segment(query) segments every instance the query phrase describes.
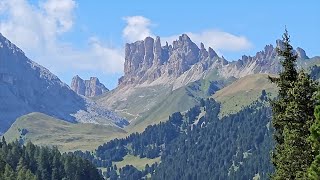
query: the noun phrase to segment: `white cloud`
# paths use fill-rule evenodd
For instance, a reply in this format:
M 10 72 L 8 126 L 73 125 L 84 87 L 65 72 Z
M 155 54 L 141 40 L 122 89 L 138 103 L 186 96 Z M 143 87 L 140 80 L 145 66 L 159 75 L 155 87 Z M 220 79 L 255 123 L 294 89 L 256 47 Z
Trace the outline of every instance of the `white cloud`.
M 252 47 L 252 43 L 245 37 L 214 29 L 204 31 L 200 32 L 182 32 L 189 36 L 194 43 L 200 45 L 201 41 L 207 47 L 212 47 L 215 51 L 219 52 L 238 51 L 246 50 Z M 123 18 L 127 23 L 127 24 L 123 31 L 123 36 L 127 42 L 132 42 L 145 39 L 146 36 L 156 37 L 152 32 L 150 27 L 152 24 L 151 20 L 145 17 L 141 16 L 131 16 Z M 174 35 L 166 37 L 161 37 L 163 45 L 166 41 L 170 44 L 179 37 L 182 33 L 178 35 Z
M 145 39 L 145 38 L 149 36 L 153 36 L 153 35 L 150 30 L 151 22 L 149 19 L 142 16 L 129 16 L 131 17 L 126 17 L 122 18 L 126 21 L 127 24 L 123 31 L 123 38 L 128 42 L 132 42 Z
M 248 49 L 252 47 L 251 43 L 246 37 L 242 36 L 238 36 L 230 33 L 217 30 L 207 30 L 209 31 L 204 31 L 200 33 L 187 33 L 190 37 L 193 40 L 199 44 L 202 42 L 207 46 L 209 46 L 219 51 L 239 51 Z
M 72 30 L 74 23 L 74 11 L 77 5 L 74 0 L 50 0 L 42 1 L 37 5 L 32 5 L 26 0 L 0 0 L 0 18 L 2 18 L 0 24 L 0 32 L 24 51 L 34 60 L 56 73 L 62 72 L 74 72 L 91 70 L 106 73 L 123 73 L 123 59 L 121 50 L 114 48 L 110 48 L 96 38 L 95 41 L 89 38 L 87 48 L 79 50 L 75 48 L 72 44 L 59 40 L 63 34 Z
M 123 68 L 124 58 L 122 55 L 123 53 L 120 49 L 114 48 L 105 47 L 103 43 L 101 43 L 99 39 L 96 37 L 90 37 L 89 40 L 90 49 L 84 52 L 81 51 L 69 50 L 66 51 L 64 57 L 64 61 L 69 62 L 72 66 L 72 67 L 80 70 L 84 70 L 101 71 L 107 73 L 116 73 L 123 72 Z
M 226 32 L 225 32 L 218 30 L 207 30 L 199 33 L 187 32 L 185 32 L 190 38 L 192 41 L 199 45 L 200 45 L 201 41 L 207 48 L 209 47 L 213 48 L 215 51 L 220 52 L 229 52 L 233 51 L 234 52 L 239 51 L 246 50 L 252 47 L 252 43 L 245 37 L 243 36 L 239 36 Z M 179 35 L 173 35 L 171 36 L 162 38 L 162 41 L 165 42 L 167 41 L 170 45 L 173 41 L 178 39 Z
M 47 15 L 47 17 L 50 17 L 50 20 L 55 22 L 54 23 L 57 25 L 58 29 L 57 33 L 61 32 L 65 32 L 69 30 L 73 25 L 73 9 L 74 9 L 76 5 L 75 1 L 71 0 L 49 0 L 43 4 L 41 5 L 44 7 L 42 7 L 45 11 Z

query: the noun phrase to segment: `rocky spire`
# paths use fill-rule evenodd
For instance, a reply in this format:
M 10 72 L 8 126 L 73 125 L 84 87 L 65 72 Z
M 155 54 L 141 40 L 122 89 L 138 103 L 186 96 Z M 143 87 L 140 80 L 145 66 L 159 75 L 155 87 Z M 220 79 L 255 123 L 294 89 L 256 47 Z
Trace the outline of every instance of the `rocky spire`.
M 85 95 L 86 89 L 85 84 L 83 79 L 82 79 L 77 75 L 73 77 L 72 80 L 71 85 L 71 89 L 76 92 L 76 93 L 81 95 Z
M 155 41 L 153 49 L 154 57 L 154 64 L 159 64 L 161 62 L 162 56 L 162 49 L 161 45 L 160 38 L 161 37 L 157 36 Z
M 203 43 L 200 43 L 200 59 L 202 60 L 207 58 L 208 57 L 208 53 L 206 49 L 205 48 Z
M 212 59 L 218 56 L 216 52 L 210 47 L 208 49 L 208 55 L 210 59 Z
M 144 46 L 145 50 L 143 63 L 144 66 L 142 67 L 149 68 L 152 66 L 152 65 L 154 57 L 154 51 L 153 53 L 154 45 L 154 39 L 150 37 L 146 37 L 148 38 L 145 38 L 144 42 Z
M 88 97 L 92 97 L 100 95 L 105 92 L 110 91 L 101 83 L 100 83 L 98 78 L 96 77 L 90 77 L 90 79 L 89 80 L 85 80 L 81 79 L 77 74 L 75 77 L 73 77 L 71 85 L 71 89 L 77 93 L 77 94 L 82 95 Z

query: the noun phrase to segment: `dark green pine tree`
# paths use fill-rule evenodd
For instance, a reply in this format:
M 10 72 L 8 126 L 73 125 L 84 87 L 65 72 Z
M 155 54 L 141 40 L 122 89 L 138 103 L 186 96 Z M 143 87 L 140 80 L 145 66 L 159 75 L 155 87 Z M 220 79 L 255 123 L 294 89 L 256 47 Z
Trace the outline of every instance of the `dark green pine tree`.
M 42 180 L 47 180 L 51 178 L 50 175 L 49 171 L 50 167 L 49 160 L 49 149 L 46 147 L 42 147 L 40 150 L 40 152 L 38 160 L 38 174 L 37 174 L 39 179 Z
M 280 167 L 284 173 L 279 177 L 283 178 L 283 175 L 287 179 L 307 179 L 307 170 L 312 162 L 314 158 L 314 154 L 312 150 L 310 141 L 308 139 L 310 135 L 310 128 L 313 123 L 315 118 L 313 114 L 314 114 L 315 100 L 313 95 L 316 91 L 316 84 L 311 80 L 309 76 L 302 71 L 298 76 L 297 82 L 294 83 L 294 87 L 288 92 L 291 97 L 294 101 L 289 102 L 287 108 L 285 112 L 284 120 L 288 122 L 284 127 L 284 148 L 281 153 L 282 155 L 280 159 L 282 160 Z
M 53 180 L 57 179 L 61 179 L 61 178 L 64 174 L 63 175 L 62 163 L 60 162 L 60 158 L 61 156 L 57 149 L 54 149 L 55 154 L 52 161 L 53 168 L 52 171 L 51 179 Z
M 6 163 L 4 172 L 3 177 L 3 179 L 6 180 L 14 180 L 16 179 L 16 175 L 12 168 L 11 168 L 9 164 L 7 164 Z
M 272 120 L 272 124 L 274 128 L 274 138 L 276 142 L 275 149 L 272 154 L 272 162 L 275 167 L 276 173 L 280 167 L 278 167 L 280 163 L 280 158 L 281 154 L 279 154 L 283 149 L 284 138 L 283 135 L 284 126 L 285 122 L 283 120 L 284 113 L 287 105 L 290 101 L 288 97 L 288 92 L 291 87 L 292 89 L 292 83 L 297 80 L 297 72 L 295 68 L 295 65 L 297 57 L 292 54 L 293 49 L 290 43 L 290 38 L 286 29 L 283 38 L 283 46 L 277 49 L 278 55 L 282 58 L 280 62 L 283 68 L 282 72 L 280 72 L 279 77 L 269 77 L 272 83 L 275 83 L 279 88 L 279 92 L 278 99 L 271 101 L 272 113 L 273 113 Z
M 17 176 L 17 180 L 25 180 L 26 178 L 26 173 L 25 164 L 23 159 L 22 156 L 19 160 L 19 162 L 17 166 L 16 171 L 18 173 Z
M 279 88 L 279 98 L 271 102 L 273 113 L 272 123 L 275 130 L 274 136 L 276 141 L 276 146 L 272 156 L 272 160 L 275 167 L 275 172 L 272 176 L 272 179 L 307 179 L 307 170 L 314 158 L 311 148 L 311 144 L 308 140 L 310 133 L 309 129 L 314 121 L 314 115 L 315 99 L 313 95 L 316 91 L 316 85 L 307 74 L 302 71 L 298 73 L 295 68 L 295 64 L 297 57 L 293 52 L 292 46 L 290 44 L 288 32 L 286 30 L 283 37 L 283 47 L 278 50 L 279 55 L 284 58 L 281 62 L 283 69 L 279 78 L 270 78 L 272 82 L 276 83 Z
M 315 158 L 310 167 L 308 171 L 309 179 L 314 180 L 316 180 L 320 179 L 320 105 L 317 105 L 314 113 L 316 119 L 314 123 L 311 127 L 310 129 L 311 133 L 309 140 L 312 142 L 312 148 L 314 152 L 315 156 Z M 320 90 L 319 88 L 318 93 L 317 99 L 319 102 L 320 98 Z
M 278 145 L 282 145 L 284 140 L 283 137 L 283 131 L 284 123 L 282 119 L 283 113 L 286 108 L 286 104 L 291 101 L 288 97 L 288 92 L 291 87 L 292 89 L 293 82 L 297 81 L 297 76 L 298 74 L 295 65 L 297 60 L 297 56 L 293 54 L 293 48 L 290 44 L 290 37 L 286 28 L 284 33 L 282 43 L 283 41 L 283 46 L 276 48 L 278 56 L 282 58 L 280 63 L 281 63 L 283 70 L 280 72 L 279 77 L 269 77 L 272 83 L 275 83 L 279 88 L 279 95 L 277 100 L 271 101 L 271 103 L 273 114 L 273 118 L 272 122 L 274 129 L 275 127 L 274 137 Z

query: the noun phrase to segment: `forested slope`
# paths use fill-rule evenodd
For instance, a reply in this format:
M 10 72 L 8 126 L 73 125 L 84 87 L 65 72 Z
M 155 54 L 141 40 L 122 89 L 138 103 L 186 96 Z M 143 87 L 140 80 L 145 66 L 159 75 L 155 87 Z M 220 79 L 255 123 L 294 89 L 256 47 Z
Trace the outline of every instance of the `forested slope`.
M 270 159 L 270 152 L 273 147 L 272 135 L 272 131 L 270 127 L 270 120 L 271 112 L 268 106 L 266 94 L 263 92 L 259 100 L 235 114 L 219 119 L 220 104 L 212 99 L 202 100 L 200 104 L 183 113 L 177 112 L 171 115 L 168 121 L 156 125 L 148 126 L 144 132 L 131 134 L 126 138 L 113 140 L 98 147 L 95 153 L 77 151 L 75 153 L 90 160 L 99 167 L 107 168 L 104 174 L 107 178 L 114 179 L 140 179 L 147 176 L 153 179 L 202 179 L 206 177 L 213 177 L 213 179 L 251 179 L 255 176 L 264 179 L 268 179 L 268 173 L 274 171 Z M 126 155 L 152 159 L 161 157 L 161 162 L 146 165 L 144 170 L 139 170 L 131 164 L 120 168 L 115 166 L 115 163 L 123 160 Z

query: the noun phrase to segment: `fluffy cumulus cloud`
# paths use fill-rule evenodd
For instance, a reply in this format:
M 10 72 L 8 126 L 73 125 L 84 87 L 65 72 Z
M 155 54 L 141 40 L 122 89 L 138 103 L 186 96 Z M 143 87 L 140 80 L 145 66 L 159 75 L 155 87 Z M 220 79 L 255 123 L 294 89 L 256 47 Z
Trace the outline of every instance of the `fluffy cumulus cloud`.
M 238 36 L 230 33 L 217 30 L 207 30 L 209 31 L 204 31 L 199 33 L 195 33 L 189 32 L 191 33 L 185 33 L 189 35 L 191 39 L 198 43 L 204 43 L 204 44 L 213 48 L 219 51 L 240 51 L 248 49 L 252 47 L 251 43 L 246 37 L 242 36 Z
M 43 7 L 42 7 L 45 11 L 47 15 L 47 17 L 50 17 L 51 21 L 53 21 L 57 26 L 57 33 L 62 32 L 68 31 L 73 25 L 73 14 L 72 16 L 73 8 L 74 10 L 76 4 L 75 3 L 73 0 L 49 0 L 42 4 Z
M 109 73 L 122 73 L 123 69 L 123 66 L 124 58 L 122 55 L 122 51 L 121 49 L 105 47 L 103 43 L 96 37 L 90 37 L 89 40 L 90 49 L 86 50 L 90 53 L 78 51 L 73 51 L 72 53 L 68 53 L 73 50 L 66 51 L 69 52 L 65 54 L 65 61 L 69 62 L 72 66 L 73 67 L 79 70 L 101 71 Z
M 96 38 L 88 38 L 88 48 L 79 50 L 71 44 L 60 40 L 64 33 L 72 31 L 75 21 L 74 12 L 77 5 L 74 0 L 51 0 L 41 1 L 36 6 L 25 0 L 0 0 L 0 32 L 23 50 L 35 60 L 41 64 L 56 72 L 62 71 L 74 71 L 75 73 L 80 70 L 86 71 L 87 70 L 100 71 L 104 73 L 121 73 L 124 59 L 120 50 L 106 46 Z
M 123 31 L 123 38 L 128 42 L 132 42 L 140 40 L 142 40 L 146 37 L 149 36 L 153 36 L 153 34 L 151 32 L 150 25 L 151 27 L 151 22 L 149 19 L 142 16 L 129 16 L 131 17 L 126 17 L 122 18 L 126 21 L 127 24 Z
M 207 47 L 211 47 L 218 52 L 239 51 L 246 50 L 252 47 L 251 43 L 246 37 L 233 34 L 219 30 L 213 29 L 203 31 L 199 32 L 181 32 L 188 35 L 191 39 L 193 41 L 199 45 L 202 41 Z M 142 16 L 132 16 L 130 17 L 125 17 L 124 19 L 127 23 L 127 24 L 123 31 L 123 36 L 127 42 L 133 42 L 138 40 L 142 40 L 148 36 L 154 37 L 155 36 L 152 32 L 151 27 L 152 23 L 150 19 Z M 161 37 L 162 42 L 168 42 L 170 45 L 173 41 L 178 39 L 179 35 L 174 35 L 166 37 Z

